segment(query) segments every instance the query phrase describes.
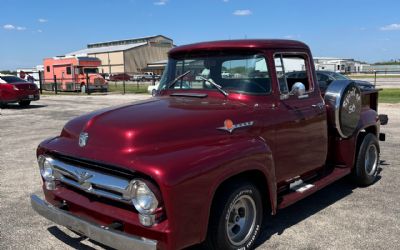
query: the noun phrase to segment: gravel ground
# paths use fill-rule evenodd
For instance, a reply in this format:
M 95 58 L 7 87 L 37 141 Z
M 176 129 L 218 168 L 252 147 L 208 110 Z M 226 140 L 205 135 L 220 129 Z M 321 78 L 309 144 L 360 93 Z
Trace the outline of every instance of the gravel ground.
M 387 141 L 381 144 L 381 159 L 385 161 L 378 182 L 368 188 L 358 188 L 345 179 L 339 181 L 313 195 L 279 212 L 276 216 L 269 218 L 268 223 L 263 230 L 258 245 L 258 249 L 400 249 L 400 196 L 398 191 L 400 187 L 400 104 L 381 104 L 379 112 L 389 114 L 389 125 L 382 127 L 387 136 Z M 58 134 L 65 123 L 73 117 L 99 108 L 148 98 L 148 95 L 63 96 L 43 96 L 41 100 L 34 103 L 30 108 L 22 109 L 15 105 L 0 111 L 0 249 L 104 249 L 89 240 L 83 239 L 63 228 L 59 227 L 37 215 L 30 207 L 29 196 L 32 192 L 42 197 L 41 182 L 35 158 L 35 148 L 44 139 Z

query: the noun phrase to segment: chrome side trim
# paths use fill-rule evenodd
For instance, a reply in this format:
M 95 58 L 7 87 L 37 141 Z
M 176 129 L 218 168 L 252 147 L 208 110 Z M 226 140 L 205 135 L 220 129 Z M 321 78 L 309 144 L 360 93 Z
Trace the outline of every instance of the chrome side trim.
M 131 180 L 120 177 L 102 173 L 92 170 L 72 165 L 47 156 L 45 157 L 51 164 L 53 169 L 55 180 L 66 184 L 92 194 L 118 201 L 129 204 L 131 204 L 132 194 L 131 189 L 132 185 Z
M 103 226 L 91 222 L 78 217 L 70 213 L 70 212 L 59 209 L 41 199 L 35 195 L 31 195 L 31 203 L 32 207 L 38 214 L 55 223 L 66 227 L 82 234 L 93 240 L 116 249 L 155 250 L 157 249 L 157 241 L 137 236 L 131 235 Z

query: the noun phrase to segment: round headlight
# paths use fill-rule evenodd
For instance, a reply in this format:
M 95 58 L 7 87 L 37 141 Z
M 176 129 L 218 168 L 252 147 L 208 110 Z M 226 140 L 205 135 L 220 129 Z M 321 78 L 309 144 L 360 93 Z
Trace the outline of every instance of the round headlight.
M 40 157 L 39 155 L 38 162 L 39 166 L 41 175 L 42 176 L 44 180 L 49 181 L 54 180 L 53 170 L 52 166 L 50 162 L 45 156 L 41 155 Z
M 139 213 L 144 214 L 150 214 L 154 213 L 158 206 L 158 201 L 155 195 L 154 194 L 146 184 L 145 182 L 139 180 L 135 180 L 133 184 L 133 197 L 132 202 L 135 207 L 138 211 Z

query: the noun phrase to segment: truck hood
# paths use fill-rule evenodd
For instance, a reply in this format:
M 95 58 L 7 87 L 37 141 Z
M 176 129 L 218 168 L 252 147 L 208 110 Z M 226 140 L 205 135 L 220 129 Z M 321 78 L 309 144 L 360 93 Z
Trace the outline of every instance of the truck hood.
M 79 154 L 91 151 L 100 151 L 118 154 L 149 154 L 155 150 L 159 151 L 177 150 L 181 147 L 187 147 L 188 144 L 195 145 L 204 140 L 215 140 L 219 137 L 229 137 L 229 132 L 216 129 L 224 126 L 224 119 L 230 119 L 236 124 L 250 121 L 253 108 L 243 103 L 223 99 L 213 98 L 169 97 L 160 97 L 116 107 L 100 110 L 77 118 L 67 123 L 62 132 L 60 139 L 67 139 L 71 141 L 74 148 L 79 150 Z M 79 135 L 84 132 L 88 134 L 87 146 L 79 147 Z M 247 128 L 243 128 L 234 133 L 244 133 Z

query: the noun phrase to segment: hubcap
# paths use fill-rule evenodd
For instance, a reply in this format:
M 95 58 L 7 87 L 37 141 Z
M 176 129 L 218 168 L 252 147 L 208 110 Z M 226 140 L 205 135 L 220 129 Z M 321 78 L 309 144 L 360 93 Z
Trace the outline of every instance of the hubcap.
M 226 230 L 230 243 L 236 246 L 238 246 L 242 244 L 248 240 L 254 230 L 256 219 L 256 208 L 254 200 L 250 196 L 246 195 L 242 195 L 236 200 L 234 205 L 229 208 L 228 213 L 228 219 L 226 223 Z
M 365 169 L 368 175 L 373 175 L 375 172 L 377 168 L 378 162 L 378 152 L 376 147 L 374 144 L 370 144 L 368 148 L 365 155 Z

